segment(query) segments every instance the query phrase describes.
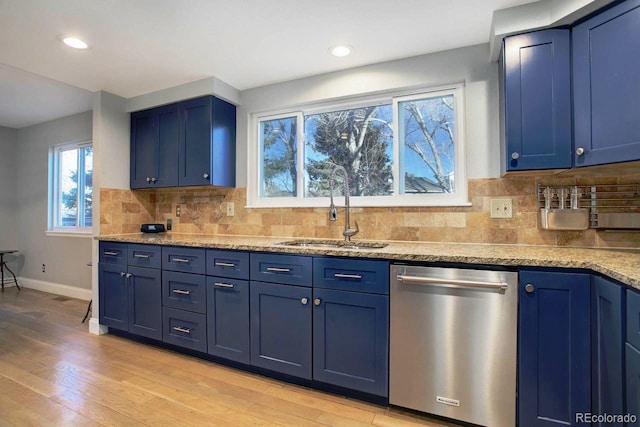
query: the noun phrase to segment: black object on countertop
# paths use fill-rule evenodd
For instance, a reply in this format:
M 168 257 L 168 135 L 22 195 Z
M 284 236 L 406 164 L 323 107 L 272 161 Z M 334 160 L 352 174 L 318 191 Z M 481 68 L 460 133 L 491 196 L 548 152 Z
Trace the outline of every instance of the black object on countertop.
M 165 225 L 163 224 L 142 224 L 141 227 L 141 232 L 144 233 L 154 233 L 165 232 Z

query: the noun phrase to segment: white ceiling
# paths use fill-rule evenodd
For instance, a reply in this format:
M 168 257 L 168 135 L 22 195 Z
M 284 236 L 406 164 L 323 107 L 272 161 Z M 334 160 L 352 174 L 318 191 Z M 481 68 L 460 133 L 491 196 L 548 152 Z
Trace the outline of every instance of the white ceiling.
M 128 98 L 213 76 L 240 90 L 363 65 L 488 42 L 493 11 L 532 2 L 531 0 L 145 0 L 0 0 L 0 64 L 0 114 L 0 126 L 20 127 L 90 109 L 91 92 L 103 90 Z M 81 37 L 90 44 L 90 49 L 83 51 L 69 49 L 58 40 L 62 34 Z M 328 54 L 328 47 L 344 42 L 355 47 L 355 54 L 345 58 L 335 58 Z

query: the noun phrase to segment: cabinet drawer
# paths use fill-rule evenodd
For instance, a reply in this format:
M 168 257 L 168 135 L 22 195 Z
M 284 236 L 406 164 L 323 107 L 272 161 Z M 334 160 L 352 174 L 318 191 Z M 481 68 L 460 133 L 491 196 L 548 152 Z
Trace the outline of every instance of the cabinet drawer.
M 133 266 L 137 266 L 151 268 L 161 268 L 161 246 L 138 244 L 129 244 L 128 249 L 128 265 Z
M 206 255 L 206 267 L 207 275 L 225 277 L 237 279 L 248 280 L 249 278 L 249 253 L 236 251 L 224 250 L 207 250 Z
M 627 325 L 627 332 L 626 341 L 633 345 L 636 349 L 640 349 L 640 294 L 627 288 L 627 317 L 626 321 Z
M 259 253 L 255 254 L 251 253 L 250 262 L 251 266 L 250 271 L 252 281 L 257 281 L 288 284 L 303 286 L 311 286 L 312 282 L 312 258 L 298 255 L 287 255 Z
M 99 262 L 102 263 L 116 264 L 120 264 L 127 265 L 127 249 L 128 245 L 126 243 L 106 242 L 100 242 L 99 257 Z
M 163 310 L 163 341 L 167 343 L 194 350 L 202 352 L 206 352 L 207 348 L 206 339 L 206 315 L 165 307 Z
M 162 247 L 162 269 L 165 270 L 185 272 L 205 275 L 205 249 L 196 248 L 174 247 Z
M 315 258 L 313 271 L 314 287 L 342 290 L 357 292 L 387 294 L 389 293 L 389 263 L 384 261 L 361 260 L 332 258 Z
M 163 306 L 200 313 L 206 313 L 206 286 L 205 279 L 207 276 L 187 273 L 171 272 L 164 272 L 162 279 Z

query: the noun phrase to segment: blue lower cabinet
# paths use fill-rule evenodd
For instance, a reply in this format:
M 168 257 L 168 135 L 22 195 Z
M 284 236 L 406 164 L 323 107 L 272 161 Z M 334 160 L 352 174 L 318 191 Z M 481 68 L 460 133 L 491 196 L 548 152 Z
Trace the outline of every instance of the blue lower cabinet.
M 250 285 L 251 335 L 251 364 L 258 367 L 293 376 L 306 379 L 312 379 L 312 315 L 311 288 L 307 287 L 272 284 L 252 281 Z
M 163 306 L 173 308 L 202 313 L 206 313 L 206 287 L 205 276 L 194 274 L 164 271 L 162 277 L 163 299 Z
M 355 293 L 315 288 L 314 293 L 314 315 L 313 376 L 315 380 L 347 388 L 381 396 L 388 396 L 388 357 L 389 333 L 389 296 Z
M 99 264 L 99 318 L 100 324 L 113 328 L 125 331 L 128 331 L 127 284 L 126 274 L 127 266 L 119 264 L 109 264 L 101 261 Z
M 249 282 L 240 280 L 216 277 L 207 277 L 207 331 L 208 353 L 223 358 L 246 364 L 250 364 L 250 337 Z
M 590 274 L 522 270 L 520 274 L 519 303 L 519 335 L 518 400 L 519 426 L 580 425 L 576 417 L 577 413 L 591 413 L 590 328 Z
M 129 324 L 128 331 L 134 334 L 150 338 L 162 340 L 162 303 L 161 270 L 148 268 L 132 267 L 128 267 L 128 316 Z
M 162 338 L 164 342 L 197 351 L 203 352 L 207 352 L 206 332 L 207 328 L 206 321 L 206 315 L 187 311 L 164 307 L 163 310 L 163 333 Z
M 640 350 L 636 349 L 633 345 L 626 343 L 625 347 L 626 369 L 626 408 L 625 413 L 636 415 L 636 421 L 633 423 L 627 423 L 628 426 L 640 426 Z
M 592 336 L 591 340 L 592 370 L 592 406 L 591 410 L 593 414 L 622 414 L 624 398 L 623 387 L 623 330 L 622 311 L 624 295 L 624 289 L 616 283 L 597 276 L 592 276 Z M 593 425 L 620 426 L 624 424 L 607 422 L 608 423 L 593 423 Z

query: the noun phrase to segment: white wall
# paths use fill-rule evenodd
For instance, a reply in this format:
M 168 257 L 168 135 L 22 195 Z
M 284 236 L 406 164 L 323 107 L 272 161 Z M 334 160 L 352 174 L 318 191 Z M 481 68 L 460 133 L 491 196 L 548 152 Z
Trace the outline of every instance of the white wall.
M 20 129 L 17 133 L 18 137 L 16 163 L 17 172 L 16 187 L 17 211 L 19 215 L 17 221 L 17 239 L 18 247 L 24 256 L 24 266 L 20 274 L 27 286 L 45 290 L 49 287 L 76 288 L 87 290 L 72 296 L 90 298 L 91 278 L 91 269 L 85 265 L 91 260 L 91 237 L 60 237 L 46 236 L 48 206 L 48 162 L 49 148 L 53 145 L 67 142 L 92 140 L 92 112 L 90 111 Z M 41 265 L 46 263 L 46 272 L 42 274 Z
M 0 249 L 17 249 L 16 216 L 16 158 L 17 130 L 0 126 L 0 230 Z
M 130 116 L 127 110 L 127 99 L 102 91 L 94 93 L 93 116 L 94 177 L 94 197 L 93 212 L 96 219 L 100 218 L 101 207 L 99 195 L 101 188 L 129 189 L 130 157 Z M 90 259 L 94 267 L 91 276 L 93 306 L 90 324 L 90 332 L 96 334 L 106 333 L 107 328 L 99 326 L 98 257 L 98 242 L 93 240 L 90 250 Z M 100 236 L 100 220 L 95 220 L 92 233 L 96 236 Z
M 405 59 L 376 64 L 343 71 L 325 74 L 248 90 L 241 92 L 241 105 L 238 110 L 237 185 L 245 188 L 247 179 L 247 152 L 249 117 L 250 113 L 287 109 L 311 102 L 335 100 L 351 96 L 392 90 L 425 87 L 436 87 L 448 84 L 465 82 L 466 100 L 467 172 L 469 178 L 499 177 L 499 154 L 497 64 L 489 62 L 489 46 L 484 44 Z

